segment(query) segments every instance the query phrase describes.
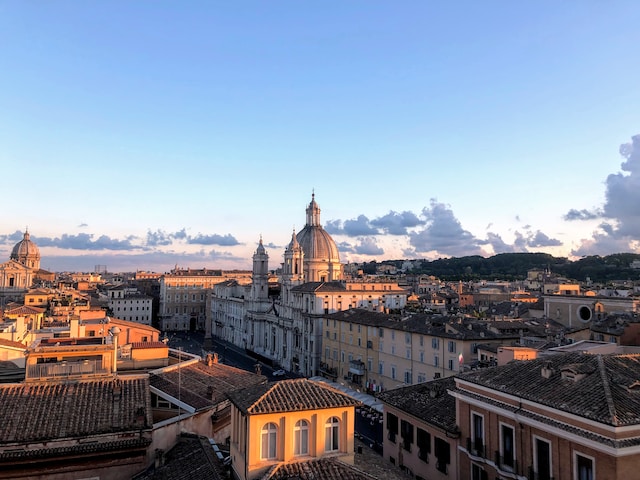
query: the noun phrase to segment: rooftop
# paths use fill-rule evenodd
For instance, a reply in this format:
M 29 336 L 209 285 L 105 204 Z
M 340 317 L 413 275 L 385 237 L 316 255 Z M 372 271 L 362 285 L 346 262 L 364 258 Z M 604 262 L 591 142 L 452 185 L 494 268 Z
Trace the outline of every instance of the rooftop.
M 0 385 L 0 446 L 13 443 L 43 442 L 71 437 L 80 438 L 93 435 L 133 431 L 150 428 L 152 421 L 147 375 L 129 375 L 124 377 L 95 379 L 72 382 L 37 382 Z
M 202 361 L 196 361 L 163 368 L 150 373 L 150 385 L 190 405 L 196 409 L 206 408 L 226 400 L 228 394 L 236 390 L 266 383 L 266 377 L 230 366 L 218 363 L 207 364 Z
M 301 378 L 263 384 L 229 394 L 230 400 L 243 412 L 249 414 L 260 414 L 321 409 L 353 406 L 360 405 L 359 401 L 323 383 Z
M 567 353 L 547 356 L 533 360 L 513 362 L 502 366 L 465 373 L 458 376 L 459 381 L 472 383 L 547 406 L 600 423 L 615 426 L 640 425 L 640 355 L 597 355 L 585 353 Z M 456 390 L 464 392 L 464 383 L 458 383 Z
M 427 382 L 396 389 L 383 392 L 378 395 L 379 400 L 387 404 L 435 426 L 451 432 L 456 431 L 456 415 L 455 398 L 447 392 L 455 387 L 454 377 L 448 377 Z

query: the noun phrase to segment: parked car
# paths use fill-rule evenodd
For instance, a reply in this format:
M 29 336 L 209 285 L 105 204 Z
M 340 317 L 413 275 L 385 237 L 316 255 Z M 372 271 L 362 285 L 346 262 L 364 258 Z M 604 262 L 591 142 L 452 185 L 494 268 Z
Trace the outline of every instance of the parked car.
M 277 369 L 279 370 L 274 370 L 272 374 L 274 376 L 284 376 L 286 372 L 285 371 L 284 369 Z

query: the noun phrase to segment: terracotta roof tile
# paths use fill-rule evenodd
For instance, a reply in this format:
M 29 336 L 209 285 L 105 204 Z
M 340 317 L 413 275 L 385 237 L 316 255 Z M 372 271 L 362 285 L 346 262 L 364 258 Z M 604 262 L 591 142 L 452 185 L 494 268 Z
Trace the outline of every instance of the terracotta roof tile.
M 355 466 L 344 463 L 333 457 L 328 457 L 318 459 L 278 464 L 270 469 L 260 480 L 285 480 L 289 479 L 308 480 L 371 480 L 377 478 L 356 468 Z
M 207 408 L 227 399 L 227 394 L 236 390 L 246 388 L 257 384 L 266 383 L 266 377 L 223 364 L 215 363 L 210 366 L 201 361 L 176 368 L 169 367 L 153 372 L 150 376 L 151 385 L 197 409 Z
M 584 353 L 561 353 L 527 361 L 513 362 L 503 366 L 465 373 L 458 376 L 461 380 L 484 386 L 508 394 L 513 395 L 595 421 L 613 426 L 640 425 L 640 355 L 596 355 Z M 542 376 L 543 367 L 548 375 Z
M 323 383 L 305 379 L 293 379 L 259 385 L 229 394 L 230 400 L 243 412 L 251 414 L 259 414 L 320 409 L 361 405 L 359 401 Z
M 3 339 L 0 339 L 0 346 L 4 346 L 17 348 L 26 349 L 26 346 L 20 342 Z
M 5 309 L 4 314 L 7 315 L 24 315 L 39 314 L 44 313 L 46 309 L 42 308 L 23 305 L 21 305 L 14 308 Z
M 222 472 L 222 467 L 216 457 L 212 447 L 206 438 L 191 434 L 182 433 L 175 446 L 165 454 L 163 466 L 153 467 L 148 471 L 135 476 L 133 480 L 220 480 L 227 478 Z
M 0 385 L 0 443 L 18 443 L 44 441 L 70 437 L 79 437 L 98 434 L 137 430 L 150 427 L 152 423 L 150 396 L 147 376 L 128 376 L 124 377 L 72 382 L 36 382 Z
M 378 397 L 381 401 L 426 422 L 452 432 L 456 430 L 456 417 L 455 398 L 447 392 L 455 387 L 454 377 L 435 380 L 379 393 Z

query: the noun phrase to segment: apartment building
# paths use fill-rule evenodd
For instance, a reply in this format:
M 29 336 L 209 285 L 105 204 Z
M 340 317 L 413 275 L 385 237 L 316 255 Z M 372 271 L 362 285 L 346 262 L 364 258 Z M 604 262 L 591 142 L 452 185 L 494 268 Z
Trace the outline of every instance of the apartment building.
M 234 279 L 240 282 L 251 282 L 251 271 L 227 271 L 207 269 L 183 269 L 175 268 L 168 274 L 163 275 L 160 279 L 159 321 L 161 331 L 186 331 L 205 330 L 205 324 L 210 306 L 207 302 L 208 292 L 217 284 L 226 280 Z
M 586 353 L 566 353 L 528 361 L 514 362 L 499 367 L 471 372 L 455 378 L 456 387 L 451 390 L 456 399 L 457 423 L 460 428 L 461 442 L 459 449 L 459 478 L 482 479 L 526 478 L 532 480 L 570 479 L 575 480 L 610 480 L 636 478 L 640 455 L 640 355 L 597 355 Z
M 355 388 L 363 388 L 370 392 L 377 392 L 451 376 L 460 372 L 465 362 L 477 358 L 477 347 L 482 344 L 509 345 L 519 340 L 519 335 L 515 333 L 503 334 L 492 330 L 487 323 L 471 319 L 438 315 L 418 314 L 404 317 L 359 309 L 352 309 L 324 316 L 322 342 L 321 374 L 336 381 L 350 384 Z
M 146 325 L 151 325 L 152 321 L 152 306 L 153 298 L 147 295 L 141 294 L 137 289 L 129 287 L 120 286 L 114 287 L 108 290 L 108 306 L 112 315 L 118 318 L 129 321 L 136 322 Z
M 455 385 L 454 376 L 384 392 L 377 396 L 384 404 L 383 447 L 383 454 L 386 461 L 404 471 L 417 480 L 459 479 L 457 469 L 457 453 L 460 435 L 456 422 L 455 398 L 448 393 Z

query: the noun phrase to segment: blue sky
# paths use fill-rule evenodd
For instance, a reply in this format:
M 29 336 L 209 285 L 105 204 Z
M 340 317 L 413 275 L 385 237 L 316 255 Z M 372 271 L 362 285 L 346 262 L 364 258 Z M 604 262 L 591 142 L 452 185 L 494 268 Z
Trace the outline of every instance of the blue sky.
M 344 262 L 539 251 L 572 258 L 621 252 L 640 252 L 640 136 L 640 63 L 640 4 L 636 1 L 455 1 L 191 2 L 143 1 L 4 1 L 0 5 L 0 162 L 2 166 L 4 208 L 0 228 L 0 258 L 7 258 L 26 227 L 41 250 L 43 269 L 88 271 L 105 264 L 110 271 L 145 270 L 166 271 L 173 267 L 249 268 L 260 235 L 268 249 L 272 269 L 278 266 L 293 229 L 301 230 L 312 191 L 322 211 L 321 220 L 338 244 Z

